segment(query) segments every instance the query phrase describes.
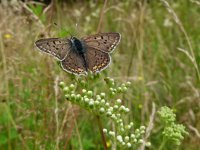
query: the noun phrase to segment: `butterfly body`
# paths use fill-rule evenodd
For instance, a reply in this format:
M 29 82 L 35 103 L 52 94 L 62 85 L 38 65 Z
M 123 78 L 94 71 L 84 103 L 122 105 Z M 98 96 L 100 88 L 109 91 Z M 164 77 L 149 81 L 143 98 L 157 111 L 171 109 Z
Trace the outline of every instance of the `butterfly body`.
M 76 52 L 80 54 L 84 54 L 86 51 L 85 45 L 84 42 L 75 37 L 72 37 L 70 41 L 71 41 L 72 49 L 76 51 Z
M 87 62 L 85 57 L 87 56 L 85 56 L 86 48 L 84 42 L 75 37 L 73 37 L 70 39 L 71 43 L 71 47 L 74 52 L 78 54 L 76 55 L 79 55 L 83 60 L 83 64 L 85 68 L 86 71 L 88 71 L 88 67 Z
M 71 73 L 81 75 L 81 74 L 85 74 L 89 71 L 96 73 L 101 71 L 105 69 L 110 63 L 111 59 L 110 54 L 115 48 L 119 42 L 121 37 L 119 33 L 100 33 L 98 34 L 92 35 L 79 39 L 75 37 L 69 38 L 71 39 L 63 38 L 65 39 L 59 38 L 52 38 L 42 39 L 35 42 L 36 46 L 42 51 L 46 53 L 50 54 L 54 56 L 60 61 L 61 61 L 61 65 L 63 69 L 64 70 Z

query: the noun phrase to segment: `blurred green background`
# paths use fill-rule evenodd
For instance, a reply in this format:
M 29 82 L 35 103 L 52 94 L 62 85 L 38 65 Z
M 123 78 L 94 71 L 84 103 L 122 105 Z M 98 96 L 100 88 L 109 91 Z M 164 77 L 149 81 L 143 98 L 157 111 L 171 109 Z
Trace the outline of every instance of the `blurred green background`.
M 152 103 L 155 102 L 157 111 L 162 106 L 168 106 L 174 110 L 177 116 L 177 122 L 186 126 L 189 135 L 185 137 L 182 143 L 178 149 L 185 149 L 198 150 L 200 146 L 200 78 L 199 70 L 200 54 L 200 2 L 193 0 L 181 0 L 177 1 L 171 0 L 166 1 L 162 0 L 146 1 L 148 0 L 108 0 L 103 14 L 102 22 L 100 22 L 100 17 L 104 2 L 100 0 L 74 1 L 56 0 L 50 3 L 46 3 L 33 1 L 1 0 L 0 5 L 0 110 L 0 149 L 79 149 L 80 145 L 79 137 L 81 139 L 83 148 L 87 150 L 94 149 L 103 149 L 101 142 L 101 138 L 94 118 L 91 114 L 84 110 L 72 105 L 63 98 L 62 92 L 56 93 L 55 81 L 64 81 L 68 84 L 73 83 L 75 77 L 63 71 L 55 60 L 50 56 L 39 52 L 34 45 L 35 41 L 41 38 L 54 37 L 70 37 L 70 34 L 79 37 L 97 33 L 99 24 L 101 32 L 119 32 L 122 37 L 121 41 L 117 48 L 112 54 L 112 62 L 110 66 L 100 74 L 100 79 L 110 77 L 119 82 L 129 81 L 132 83 L 130 88 L 123 98 L 127 107 L 130 108 L 129 119 L 133 121 L 136 125 L 147 125 L 152 108 Z M 148 149 L 158 149 L 162 142 L 161 133 L 161 128 L 159 119 L 155 119 L 155 125 L 149 138 L 151 145 Z M 55 134 L 56 126 L 56 122 L 55 111 L 58 111 L 59 118 L 57 118 L 61 125 L 62 131 L 59 135 Z M 104 90 L 104 84 L 94 81 L 92 86 Z M 169 150 L 174 148 L 173 145 L 165 144 L 164 149 Z M 56 139 L 60 140 L 59 144 L 56 148 Z M 55 98 L 58 102 L 58 106 L 55 105 Z M 58 24 L 58 27 L 54 26 L 54 23 Z

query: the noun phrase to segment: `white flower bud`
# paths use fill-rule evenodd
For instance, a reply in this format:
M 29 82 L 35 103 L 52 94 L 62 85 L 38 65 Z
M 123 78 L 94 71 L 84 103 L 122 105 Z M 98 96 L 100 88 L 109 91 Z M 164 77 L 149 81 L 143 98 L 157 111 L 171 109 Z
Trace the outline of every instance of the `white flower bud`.
M 127 90 L 127 87 L 124 87 L 122 88 L 124 92 L 125 91 Z
M 69 94 L 65 94 L 65 98 L 69 99 L 68 98 L 71 96 Z
M 137 129 L 134 131 L 138 134 L 140 131 L 141 130 Z
M 122 105 L 122 107 L 121 105 L 119 109 L 122 111 L 123 111 L 125 110 L 125 106 Z
M 114 105 L 114 109 L 116 110 L 120 107 L 118 105 Z
M 116 103 L 117 102 L 119 104 L 121 104 L 122 100 L 121 102 L 121 99 L 117 99 Z
M 119 129 L 122 131 L 120 132 L 124 132 L 125 131 L 124 128 Z
M 117 114 L 115 115 L 119 118 L 121 115 L 122 114 Z
M 112 114 L 112 112 L 108 111 L 107 114 L 109 116 L 113 115 Z
M 89 98 L 85 98 L 84 100 L 87 104 L 89 102 Z
M 112 114 L 111 118 L 115 120 L 117 119 L 115 114 Z
M 125 138 L 125 142 L 128 142 L 129 140 L 129 136 L 126 136 Z
M 103 99 L 104 98 L 106 94 L 104 93 L 100 93 L 100 95 Z
M 74 89 L 75 85 L 74 84 L 70 84 L 69 88 L 72 89 Z
M 132 145 L 131 144 L 131 143 L 127 142 L 129 143 L 126 144 L 129 149 Z
M 134 125 L 133 122 L 130 122 L 130 126 L 133 126 Z
M 109 107 L 108 110 L 109 111 L 113 112 L 113 107 Z
M 79 94 L 76 95 L 77 98 L 81 98 L 81 95 Z
M 107 133 L 107 129 L 104 128 L 103 131 L 103 133 Z
M 59 84 L 62 88 L 65 84 L 62 80 Z
M 110 93 L 113 95 L 115 95 L 115 92 Z
M 125 87 L 125 84 L 123 82 L 122 87 Z
M 145 126 L 141 126 L 140 128 L 141 130 L 145 130 L 147 128 Z
M 130 83 L 129 81 L 125 83 L 129 86 L 131 85 L 131 82 Z
M 101 101 L 102 106 L 103 105 L 105 104 L 105 100 L 103 98 Z
M 108 102 L 104 105 L 107 107 L 111 106 L 110 105 Z
M 134 139 L 137 137 L 133 134 L 131 134 L 131 138 Z
M 100 95 L 96 95 L 96 99 L 98 100 L 102 100 L 101 99 Z
M 93 106 L 94 105 L 94 101 L 92 100 L 89 101 L 89 106 Z
M 127 113 L 131 110 L 129 108 L 125 108 L 125 112 Z
M 143 139 L 140 139 L 138 142 L 142 144 L 144 142 Z
M 149 143 L 148 141 L 146 144 L 147 147 L 150 147 L 151 145 L 150 141 Z
M 87 92 L 86 89 L 82 89 L 82 93 L 86 93 Z
M 131 126 L 129 125 L 127 125 L 127 129 L 131 129 Z
M 69 87 L 65 86 L 67 87 L 64 87 L 63 91 L 66 92 L 70 91 L 69 90 Z
M 121 92 L 123 90 L 121 89 L 123 88 L 119 87 L 118 86 L 117 91 Z
M 109 135 L 110 135 L 114 137 L 115 136 L 115 132 L 111 131 L 109 131 Z
M 75 98 L 77 96 L 75 94 L 71 94 L 71 98 Z
M 99 101 L 94 101 L 94 104 L 98 106 L 100 103 Z
M 117 139 L 120 143 L 123 142 L 122 136 L 120 134 L 119 136 L 118 134 Z
M 88 96 L 92 96 L 93 94 L 93 92 L 92 91 L 88 91 L 87 94 Z
M 106 112 L 104 111 L 106 110 L 102 107 L 98 110 L 102 113 Z

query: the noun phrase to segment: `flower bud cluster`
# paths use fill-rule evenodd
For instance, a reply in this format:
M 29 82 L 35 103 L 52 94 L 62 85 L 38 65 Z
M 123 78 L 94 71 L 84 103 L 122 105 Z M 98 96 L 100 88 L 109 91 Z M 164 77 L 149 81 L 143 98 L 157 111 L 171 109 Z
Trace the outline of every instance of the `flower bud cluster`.
M 184 126 L 181 124 L 177 124 L 175 123 L 176 117 L 176 116 L 171 109 L 165 106 L 166 107 L 162 107 L 160 111 L 158 111 L 158 113 L 160 116 L 160 118 L 164 125 L 164 129 L 163 133 L 164 137 L 170 140 L 175 141 L 173 142 L 177 145 L 180 145 L 182 140 L 183 140 L 184 136 L 182 136 L 189 133 L 185 130 L 185 126 Z
M 133 125 L 132 121 L 130 124 L 125 127 L 121 124 L 120 124 L 119 128 L 123 128 L 123 130 L 120 130 L 118 135 L 116 132 L 112 131 L 108 131 L 107 129 L 103 129 L 103 132 L 109 136 L 111 137 L 111 139 L 117 138 L 116 139 L 116 140 L 119 144 L 121 147 L 126 148 L 134 147 L 135 145 L 142 144 L 143 142 L 142 136 L 144 135 L 145 131 L 145 126 L 142 126 L 134 131 L 134 134 L 133 132 L 132 134 L 130 129 L 134 126 Z M 150 142 L 148 142 L 148 145 L 150 145 Z
M 132 147 L 137 144 L 143 143 L 142 138 L 142 134 L 143 136 L 145 132 L 145 128 L 146 127 L 142 126 L 134 131 L 133 130 L 133 122 L 131 122 L 127 124 L 124 123 L 124 115 L 126 115 L 130 110 L 122 104 L 122 100 L 120 99 L 116 99 L 112 104 L 107 101 L 108 96 L 104 93 L 102 92 L 98 94 L 94 94 L 94 92 L 90 90 L 84 89 L 83 89 L 78 93 L 76 93 L 76 87 L 73 83 L 67 86 L 63 83 L 65 82 L 60 82 L 60 86 L 63 90 L 65 94 L 65 98 L 69 101 L 80 106 L 81 107 L 88 110 L 94 114 L 101 116 L 105 116 L 109 118 L 114 122 L 116 129 L 116 131 L 108 131 L 107 129 L 103 129 L 103 132 L 108 135 L 112 140 L 116 139 L 120 146 L 127 148 Z M 123 92 L 127 90 L 128 86 L 130 86 L 130 82 L 126 82 L 125 84 L 121 84 L 120 86 L 116 87 L 114 80 L 110 78 L 106 78 L 106 83 L 109 84 L 110 90 L 113 94 L 119 93 Z M 81 82 L 80 84 L 86 84 Z
M 116 122 L 120 122 L 122 120 L 121 117 L 122 114 L 125 114 L 129 112 L 129 108 L 124 107 L 126 106 L 121 105 L 122 100 L 121 99 L 117 99 L 115 102 L 115 104 L 111 106 L 105 99 L 106 98 L 106 94 L 102 92 L 102 93 L 95 95 L 94 96 L 94 92 L 89 90 L 87 91 L 86 89 L 82 89 L 81 94 L 76 94 L 75 91 L 76 88 L 74 84 L 67 86 L 62 82 L 60 82 L 60 86 L 63 90 L 65 94 L 65 98 L 69 101 L 82 107 L 95 113 L 99 115 L 104 115 L 108 117 L 109 117 Z
M 165 106 L 166 107 L 162 107 L 160 111 L 158 111 L 158 113 L 160 116 L 160 117 L 165 124 L 169 124 L 174 122 L 176 120 L 176 116 L 173 112 L 173 110 Z
M 129 81 L 125 83 L 123 83 L 120 85 L 116 85 L 115 81 L 114 80 L 114 79 L 107 77 L 105 80 L 106 82 L 109 86 L 110 87 L 109 90 L 112 95 L 117 95 L 115 94 L 126 92 L 128 88 L 131 84 Z

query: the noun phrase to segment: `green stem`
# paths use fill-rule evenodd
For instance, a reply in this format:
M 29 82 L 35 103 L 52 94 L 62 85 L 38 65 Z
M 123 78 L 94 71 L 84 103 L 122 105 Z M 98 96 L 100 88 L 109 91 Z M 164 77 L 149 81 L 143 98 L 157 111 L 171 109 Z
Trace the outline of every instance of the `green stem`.
M 99 116 L 96 116 L 99 128 L 99 129 L 101 136 L 104 148 L 104 150 L 108 150 L 105 137 L 103 131 L 102 124 Z
M 167 141 L 168 140 L 164 139 L 163 140 L 161 144 L 158 149 L 159 150 L 163 150 L 163 148 Z

